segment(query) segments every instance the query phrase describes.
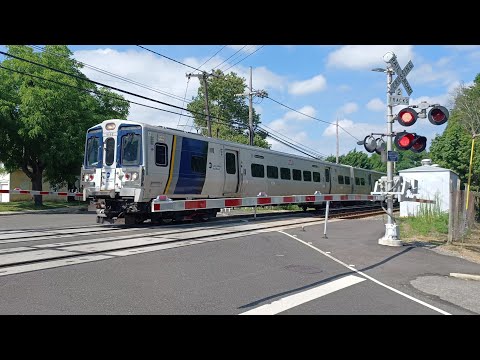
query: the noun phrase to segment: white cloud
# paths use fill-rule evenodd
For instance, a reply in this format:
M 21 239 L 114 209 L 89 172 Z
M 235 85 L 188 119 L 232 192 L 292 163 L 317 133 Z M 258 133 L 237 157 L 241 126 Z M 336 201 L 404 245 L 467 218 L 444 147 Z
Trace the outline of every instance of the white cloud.
M 369 69 L 376 66 L 385 67 L 385 62 L 383 61 L 383 57 L 387 52 L 391 51 L 395 53 L 401 66 L 405 64 L 414 57 L 412 45 L 346 45 L 332 52 L 328 55 L 327 66 L 352 69 Z
M 310 120 L 312 119 L 308 117 L 298 113 L 300 112 L 309 116 L 314 117 L 316 113 L 316 111 L 312 106 L 308 105 L 297 110 L 299 112 L 290 111 L 285 114 L 283 118 L 287 120 Z
M 322 75 L 318 75 L 310 79 L 302 81 L 296 81 L 289 85 L 289 93 L 295 95 L 303 95 L 312 93 L 324 90 L 326 88 L 327 84 L 325 77 Z
M 345 104 L 338 110 L 342 113 L 347 114 L 349 114 L 358 111 L 358 105 L 354 102 L 349 102 Z
M 86 50 L 76 51 L 73 56 L 78 60 L 148 86 L 156 89 L 162 93 L 152 91 L 93 70 L 86 67 L 82 68 L 82 72 L 90 79 L 157 100 L 185 108 L 187 104 L 180 99 L 184 97 L 187 83 L 185 67 L 171 61 L 146 52 L 133 50 L 121 51 L 105 48 L 107 49 Z M 179 121 L 179 115 L 147 108 L 131 104 L 129 118 L 141 122 L 175 128 Z M 140 103 L 180 113 L 181 110 L 122 93 L 126 99 Z M 187 100 L 196 95 L 199 85 L 198 79 L 192 78 L 189 83 L 188 90 L 186 96 Z M 180 60 L 197 67 L 204 62 L 198 59 L 189 58 Z M 183 116 L 181 123 L 185 121 Z
M 367 109 L 377 112 L 386 110 L 386 104 L 383 102 L 378 98 L 375 98 L 371 100 L 366 104 Z
M 412 84 L 418 84 L 433 83 L 440 84 L 444 86 L 447 86 L 453 82 L 457 81 L 457 76 L 455 72 L 450 70 L 442 70 L 435 68 L 429 64 L 423 64 L 418 67 L 414 67 L 408 77 Z
M 90 79 L 157 100 L 185 108 L 188 102 L 183 102 L 187 85 L 186 73 L 192 72 L 184 66 L 147 52 L 134 50 L 121 51 L 105 48 L 106 49 L 86 50 L 76 51 L 73 56 L 78 60 L 156 89 L 160 92 L 152 91 L 93 70 L 85 67 L 81 71 Z M 136 120 L 141 122 L 175 128 L 185 123 L 192 124 L 192 120 L 187 117 L 147 108 L 131 104 L 130 109 L 129 119 Z M 253 84 L 255 89 L 267 89 L 283 90 L 286 85 L 286 79 L 273 73 L 265 67 L 253 68 Z M 126 94 L 122 94 L 126 99 L 147 105 L 156 107 L 175 112 L 181 114 L 182 110 L 146 100 Z M 185 98 L 190 101 L 197 93 L 200 83 L 198 79 L 192 77 L 188 83 L 188 90 Z M 178 60 L 198 69 L 209 57 L 199 58 L 190 57 Z M 203 67 L 207 69 L 217 65 L 223 61 L 221 57 L 216 56 Z M 248 80 L 249 74 L 249 69 L 244 67 L 236 67 L 238 75 Z M 183 110 L 183 114 L 192 115 Z
M 276 90 L 283 91 L 286 85 L 286 78 L 282 76 L 276 74 L 269 70 L 264 66 L 259 67 L 252 69 L 252 84 L 254 89 L 263 90 Z M 250 74 L 250 69 L 241 65 L 238 65 L 229 70 L 228 73 L 235 72 L 237 75 L 246 79 L 246 83 L 249 84 Z

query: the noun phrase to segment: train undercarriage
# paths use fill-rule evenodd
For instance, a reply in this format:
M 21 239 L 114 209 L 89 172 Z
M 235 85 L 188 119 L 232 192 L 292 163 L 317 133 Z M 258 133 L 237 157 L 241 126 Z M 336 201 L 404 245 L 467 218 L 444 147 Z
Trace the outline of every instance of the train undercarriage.
M 159 212 L 157 213 L 151 212 L 151 202 L 134 202 L 133 199 L 122 199 L 100 198 L 90 202 L 89 210 L 96 210 L 97 217 L 96 222 L 100 224 L 108 223 L 112 224 L 117 223 L 123 223 L 126 225 L 134 225 L 143 223 L 148 220 L 155 224 L 166 224 L 172 222 L 185 221 L 189 220 L 198 221 L 206 221 L 215 218 L 220 209 L 206 209 L 198 210 L 176 211 Z

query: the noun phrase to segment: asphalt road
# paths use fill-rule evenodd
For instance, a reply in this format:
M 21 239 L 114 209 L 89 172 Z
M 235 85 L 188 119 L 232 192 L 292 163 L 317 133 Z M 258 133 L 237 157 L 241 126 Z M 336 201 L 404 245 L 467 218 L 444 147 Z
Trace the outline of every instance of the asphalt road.
M 226 314 L 282 314 L 323 315 L 355 314 L 396 315 L 473 314 L 480 313 L 480 282 L 448 277 L 449 272 L 480 273 L 480 265 L 458 258 L 441 255 L 427 248 L 409 247 L 385 247 L 376 243 L 384 230 L 383 222 L 370 220 L 345 220 L 328 223 L 328 239 L 323 238 L 323 224 L 300 226 L 245 235 L 239 234 L 226 238 L 218 237 L 219 230 L 204 230 L 206 241 L 179 247 L 167 247 L 142 253 L 110 252 L 111 256 L 103 260 L 0 276 L 0 314 Z M 12 223 L 3 221 L 8 218 L 24 222 L 27 230 L 37 226 L 45 226 L 39 217 L 56 220 L 48 224 L 58 226 L 90 223 L 91 214 L 45 215 L 0 216 L 0 229 L 6 224 L 13 228 Z M 22 240 L 7 244 L 2 248 L 26 246 L 32 245 Z M 64 241 L 75 242 L 84 237 L 73 236 Z M 146 236 L 152 229 L 136 229 L 134 233 L 144 232 Z M 94 235 L 91 240 L 100 239 L 103 235 Z M 250 221 L 257 227 L 261 222 Z M 128 237 L 128 231 L 121 234 Z

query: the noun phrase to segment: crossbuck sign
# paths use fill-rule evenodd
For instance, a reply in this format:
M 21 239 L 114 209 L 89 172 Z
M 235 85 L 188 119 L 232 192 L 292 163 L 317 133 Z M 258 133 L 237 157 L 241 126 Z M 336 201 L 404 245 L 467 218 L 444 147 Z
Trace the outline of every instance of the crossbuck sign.
M 390 87 L 389 93 L 393 95 L 395 91 L 400 85 L 402 83 L 409 97 L 413 91 L 411 87 L 406 78 L 409 73 L 414 66 L 411 60 L 410 60 L 402 71 L 396 57 L 393 53 L 389 53 L 393 55 L 386 61 L 391 64 L 395 72 L 398 76 L 392 83 Z

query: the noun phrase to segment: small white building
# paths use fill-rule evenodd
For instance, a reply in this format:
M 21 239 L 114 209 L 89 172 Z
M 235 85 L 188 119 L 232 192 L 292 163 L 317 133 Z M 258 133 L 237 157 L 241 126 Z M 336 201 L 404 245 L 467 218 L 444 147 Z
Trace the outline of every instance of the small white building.
M 424 159 L 421 166 L 399 171 L 399 175 L 408 179 L 416 179 L 418 182 L 418 194 L 415 196 L 419 199 L 436 200 L 438 206 L 441 211 L 448 212 L 450 207 L 451 192 L 457 190 L 457 185 L 458 175 L 451 170 L 442 168 L 435 164 L 429 159 Z M 402 201 L 400 204 L 400 217 L 415 216 L 420 208 L 426 204 L 416 202 Z
M 10 186 L 10 174 L 6 172 L 5 171 L 2 163 L 0 161 L 0 190 L 9 190 Z M 10 200 L 10 194 L 4 194 L 0 193 L 0 202 L 9 202 Z

